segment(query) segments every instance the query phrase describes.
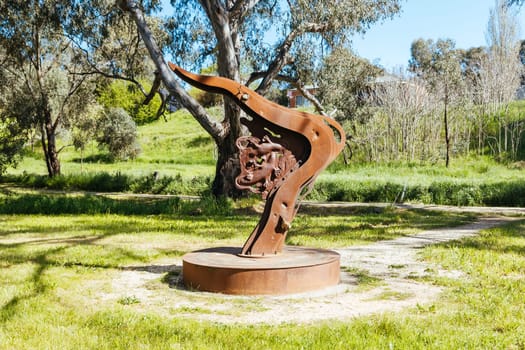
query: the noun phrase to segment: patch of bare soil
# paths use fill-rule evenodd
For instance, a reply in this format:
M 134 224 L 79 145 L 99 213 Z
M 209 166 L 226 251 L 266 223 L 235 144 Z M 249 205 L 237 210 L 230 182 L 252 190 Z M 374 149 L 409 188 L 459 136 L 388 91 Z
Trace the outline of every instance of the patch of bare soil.
M 369 245 L 355 246 L 337 250 L 341 255 L 341 283 L 337 286 L 316 292 L 283 296 L 234 296 L 185 290 L 180 285 L 181 261 L 161 261 L 152 266 L 130 267 L 116 273 L 105 288 L 97 287 L 98 293 L 90 294 L 102 304 L 120 303 L 138 311 L 151 312 L 169 317 L 186 318 L 223 323 L 236 323 L 249 324 L 266 323 L 275 324 L 292 322 L 297 323 L 308 323 L 323 320 L 349 318 L 377 313 L 397 311 L 409 307 L 430 305 L 440 294 L 441 288 L 423 281 L 420 277 L 437 274 L 455 278 L 462 277 L 461 271 L 448 271 L 418 259 L 418 250 L 426 245 L 450 241 L 477 234 L 479 230 L 494 227 L 514 219 L 505 217 L 491 218 L 485 217 L 474 223 L 458 227 L 433 230 Z

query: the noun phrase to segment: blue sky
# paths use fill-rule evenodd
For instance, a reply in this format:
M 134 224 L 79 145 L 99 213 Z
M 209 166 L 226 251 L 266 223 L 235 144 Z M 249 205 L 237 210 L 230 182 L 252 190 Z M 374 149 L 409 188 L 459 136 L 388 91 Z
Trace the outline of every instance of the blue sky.
M 486 45 L 485 35 L 490 9 L 494 7 L 495 0 L 405 0 L 402 4 L 402 11 L 394 19 L 386 21 L 382 24 L 376 24 L 363 36 L 359 35 L 353 39 L 353 49 L 359 55 L 379 64 L 388 69 L 401 65 L 407 67 L 410 56 L 410 46 L 413 41 L 418 38 L 430 39 L 447 38 L 453 39 L 456 43 L 456 47 L 463 48 Z M 518 22 L 521 28 L 520 33 L 520 38 L 525 38 L 525 6 L 518 13 Z

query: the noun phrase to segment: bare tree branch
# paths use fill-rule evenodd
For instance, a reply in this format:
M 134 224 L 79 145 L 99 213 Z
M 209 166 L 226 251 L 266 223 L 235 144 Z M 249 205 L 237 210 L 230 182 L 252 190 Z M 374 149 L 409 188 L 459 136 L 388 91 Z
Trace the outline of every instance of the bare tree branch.
M 252 10 L 252 8 L 258 4 L 260 0 L 237 0 L 229 10 L 231 18 L 237 21 L 239 21 L 246 16 L 247 13 Z
M 162 80 L 160 74 L 155 70 L 155 77 L 150 91 L 143 102 L 143 106 L 149 104 L 157 92 L 161 100 L 161 103 L 158 109 L 156 114 L 156 118 L 163 116 L 166 110 L 167 100 L 169 96 L 164 92 L 160 90 Z
M 161 84 L 161 77 L 157 70 L 156 72 L 155 70 L 155 77 L 151 88 L 149 93 L 145 95 L 145 100 L 143 101 L 143 105 L 147 105 L 152 100 L 159 89 Z
M 260 79 L 264 78 L 267 74 L 267 72 L 265 71 L 261 71 L 257 72 L 252 72 L 250 76 L 244 85 L 248 86 L 257 80 Z M 278 74 L 275 79 L 281 81 L 287 82 L 291 84 L 295 84 L 297 81 L 297 79 L 291 77 L 286 75 Z
M 256 90 L 257 93 L 263 95 L 267 92 L 271 85 L 271 83 L 276 77 L 282 69 L 284 67 L 291 61 L 288 55 L 292 45 L 295 39 L 300 33 L 296 31 L 292 31 L 288 35 L 279 48 L 278 53 L 274 60 L 270 63 L 267 71 L 264 77 Z
M 92 71 L 88 71 L 78 72 L 68 71 L 69 74 L 74 75 L 82 76 L 97 75 L 105 77 L 105 78 L 116 79 L 130 82 L 137 86 L 141 92 L 146 98 L 149 94 L 144 88 L 140 82 L 133 78 L 116 74 L 112 74 L 104 72 L 100 70 L 95 67 L 91 67 L 94 69 Z
M 313 104 L 319 114 L 326 116 L 330 116 L 325 112 L 325 110 L 323 106 L 317 98 L 306 89 L 304 88 L 304 84 L 297 82 L 295 85 L 298 90 L 306 98 Z
M 147 24 L 142 11 L 134 0 L 120 0 L 119 4 L 122 9 L 130 14 L 132 18 L 135 22 L 139 30 L 141 36 L 159 73 L 165 86 L 171 94 L 177 98 L 180 102 L 194 117 L 205 130 L 214 138 L 216 142 L 220 142 L 225 136 L 226 129 L 223 126 L 208 115 L 205 109 L 188 94 L 177 81 L 164 60 L 163 55 L 154 38 L 152 33 Z

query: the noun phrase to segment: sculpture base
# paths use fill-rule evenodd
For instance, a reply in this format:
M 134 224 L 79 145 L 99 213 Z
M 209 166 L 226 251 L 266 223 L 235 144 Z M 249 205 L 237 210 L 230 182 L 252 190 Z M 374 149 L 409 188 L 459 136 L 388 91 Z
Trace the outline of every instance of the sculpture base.
M 262 258 L 238 256 L 242 249 L 231 247 L 221 247 L 201 250 L 189 253 L 183 256 L 183 282 L 187 288 L 211 292 L 242 295 L 279 295 L 306 292 L 321 289 L 338 284 L 340 279 L 340 257 L 338 253 L 329 250 L 297 247 L 284 247 L 282 254 Z

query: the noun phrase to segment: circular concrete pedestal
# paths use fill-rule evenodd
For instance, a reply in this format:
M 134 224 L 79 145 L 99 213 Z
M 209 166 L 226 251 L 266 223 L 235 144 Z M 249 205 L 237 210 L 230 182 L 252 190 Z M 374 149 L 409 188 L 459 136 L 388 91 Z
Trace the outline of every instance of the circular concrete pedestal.
M 340 255 L 333 251 L 321 249 L 294 247 L 285 247 L 282 253 L 269 257 L 250 257 L 238 256 L 242 249 L 231 247 L 219 247 L 192 252 L 183 256 L 183 280 L 186 287 L 192 289 L 229 294 L 250 295 L 276 295 L 289 294 L 317 290 L 338 284 L 340 277 Z

